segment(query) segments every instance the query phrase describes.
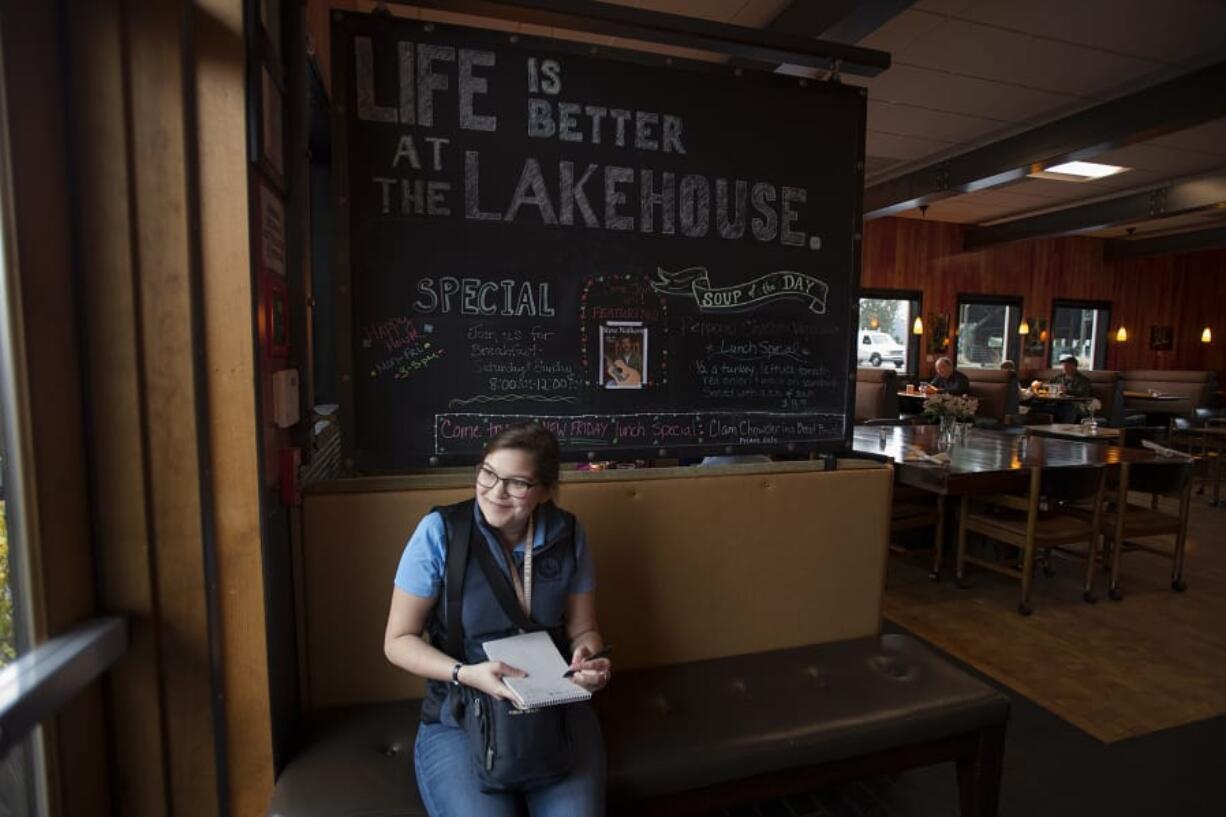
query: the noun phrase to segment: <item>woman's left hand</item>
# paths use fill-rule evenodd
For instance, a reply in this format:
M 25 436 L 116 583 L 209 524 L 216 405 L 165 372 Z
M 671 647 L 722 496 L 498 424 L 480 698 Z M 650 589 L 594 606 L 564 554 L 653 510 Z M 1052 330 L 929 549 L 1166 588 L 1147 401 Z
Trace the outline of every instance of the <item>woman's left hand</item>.
M 612 667 L 610 659 L 606 658 L 588 659 L 594 652 L 586 645 L 582 645 L 575 649 L 569 668 L 577 670 L 570 680 L 591 692 L 596 692 L 606 686 L 612 676 Z

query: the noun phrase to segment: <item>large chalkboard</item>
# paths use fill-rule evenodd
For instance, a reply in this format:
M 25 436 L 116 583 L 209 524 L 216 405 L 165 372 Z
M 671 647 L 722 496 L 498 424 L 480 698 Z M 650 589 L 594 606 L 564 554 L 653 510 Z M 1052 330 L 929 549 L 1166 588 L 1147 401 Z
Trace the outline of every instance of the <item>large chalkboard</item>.
M 473 29 L 337 12 L 333 29 L 340 350 L 346 452 L 359 472 L 473 460 L 488 437 L 509 423 L 537 417 L 556 431 L 569 457 L 683 456 L 717 452 L 826 450 L 844 446 L 850 433 L 856 272 L 858 268 L 865 104 L 863 89 L 579 46 Z

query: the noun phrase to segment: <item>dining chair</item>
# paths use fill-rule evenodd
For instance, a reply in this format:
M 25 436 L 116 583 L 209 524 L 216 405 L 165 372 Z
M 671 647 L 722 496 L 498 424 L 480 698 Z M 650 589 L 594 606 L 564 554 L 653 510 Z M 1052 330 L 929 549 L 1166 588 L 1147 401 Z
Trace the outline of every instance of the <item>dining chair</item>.
M 928 577 L 934 581 L 939 581 L 945 532 L 945 496 L 918 489 L 895 484 L 891 507 L 890 552 L 897 555 L 908 555 L 916 551 L 898 544 L 896 535 L 926 528 L 933 528 L 932 564 Z
M 1122 465 L 1117 478 L 1109 482 L 1100 521 L 1101 531 L 1106 540 L 1110 555 L 1109 597 L 1116 602 L 1124 597 L 1120 588 L 1120 564 L 1123 551 L 1140 550 L 1172 559 L 1171 588 L 1178 593 L 1187 589 L 1183 576 L 1192 482 L 1193 461 L 1184 462 L 1131 463 Z M 1149 493 L 1153 498 L 1162 497 L 1176 498 L 1179 503 L 1177 515 L 1158 510 L 1156 502 L 1140 505 L 1127 501 L 1130 493 Z M 1129 541 L 1131 537 L 1161 536 L 1174 535 L 1174 545 L 1172 551 L 1149 544 Z
M 1045 425 L 1055 423 L 1054 415 L 1048 412 L 1036 411 L 1030 411 L 1024 414 L 1007 414 L 1003 420 L 1006 425 L 1022 426 L 1029 425 Z
M 1198 458 L 1194 476 L 1199 482 L 1198 495 L 1204 495 L 1207 485 L 1213 484 L 1215 500 L 1209 504 L 1216 505 L 1222 477 L 1223 443 L 1211 437 L 1205 429 L 1226 427 L 1226 420 L 1218 415 L 1219 409 L 1197 409 L 1195 418 L 1172 418 L 1169 441 L 1170 447 L 1184 451 Z
M 1096 601 L 1093 590 L 1106 470 L 1102 465 L 1055 468 L 1030 467 L 1025 493 L 1002 493 L 976 496 L 977 506 L 972 509 L 970 496 L 962 496 L 957 546 L 956 579 L 959 587 L 966 587 L 965 567 L 968 563 L 1020 580 L 1021 590 L 1018 612 L 1029 616 L 1033 610 L 1030 602 L 1036 563 L 1039 556 L 1049 558 L 1053 550 L 1066 550 L 1069 545 L 1085 543 L 1084 557 L 1086 561 L 1082 598 L 1089 604 Z M 1012 560 L 991 560 L 968 555 L 965 549 L 968 532 L 976 532 L 989 539 L 1017 548 L 1022 553 L 1020 570 Z M 1069 507 L 1076 502 L 1089 510 L 1089 518 Z

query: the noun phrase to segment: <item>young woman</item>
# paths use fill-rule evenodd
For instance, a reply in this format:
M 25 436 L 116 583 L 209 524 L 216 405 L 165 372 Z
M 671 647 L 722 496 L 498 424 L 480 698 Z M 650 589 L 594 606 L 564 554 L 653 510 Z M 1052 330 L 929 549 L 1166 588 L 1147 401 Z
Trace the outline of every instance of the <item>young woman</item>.
M 498 604 L 473 552 L 469 555 L 462 608 L 465 654 L 463 662 L 446 654 L 423 637 L 431 624 L 434 645 L 445 645 L 444 631 L 432 618 L 444 593 L 448 544 L 444 518 L 437 510 L 423 518 L 404 550 L 395 579 L 384 643 L 385 654 L 392 663 L 429 681 L 414 753 L 419 791 L 431 817 L 521 815 L 524 805 L 532 817 L 603 815 L 604 809 L 605 761 L 600 727 L 589 703 L 565 705 L 572 749 L 572 770 L 560 780 L 522 792 L 483 792 L 475 773 L 467 734 L 456 721 L 452 704 L 462 684 L 502 699 L 511 697 L 501 678 L 522 675 L 520 669 L 486 659 L 480 643 L 516 632 L 507 615 Z M 593 563 L 581 526 L 552 502 L 558 478 L 558 443 L 549 430 L 530 422 L 507 429 L 489 442 L 476 473 L 471 547 L 489 547 L 511 581 L 522 610 L 529 607 L 533 620 L 568 639 L 574 682 L 593 692 L 609 682 L 612 668 L 608 658 L 589 659 L 604 646 L 595 616 Z M 532 542 L 532 570 L 525 571 L 526 542 Z

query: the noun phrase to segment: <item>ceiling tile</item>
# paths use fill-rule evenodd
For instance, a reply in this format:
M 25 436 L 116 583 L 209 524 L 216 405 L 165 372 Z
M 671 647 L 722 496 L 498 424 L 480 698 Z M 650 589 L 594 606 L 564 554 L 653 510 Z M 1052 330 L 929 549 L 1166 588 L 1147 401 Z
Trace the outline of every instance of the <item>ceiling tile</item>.
M 892 68 L 867 83 L 871 99 L 904 102 L 933 109 L 1010 122 L 1021 122 L 1033 119 L 1053 110 L 1067 105 L 1076 99 L 1066 94 L 1059 94 L 915 66 L 895 63 Z
M 857 43 L 859 46 L 890 51 L 896 59 L 904 55 L 907 47 L 917 38 L 944 23 L 944 18 L 938 15 L 911 10 L 907 10 L 895 16 Z
M 730 21 L 738 25 L 759 28 L 764 28 L 778 16 L 789 4 L 789 0 L 745 0 L 744 4 Z
M 928 109 L 907 104 L 895 103 L 869 99 L 867 127 L 872 130 L 894 133 L 903 133 L 921 137 L 936 139 L 951 143 L 967 142 L 999 130 L 1003 123 L 994 120 L 960 114 Z
M 872 155 L 898 159 L 917 159 L 950 147 L 952 143 L 940 140 L 922 138 L 901 134 L 879 132 L 869 129 L 866 135 L 866 152 Z
M 965 18 L 1030 34 L 1169 63 L 1182 63 L 1190 57 L 1226 46 L 1226 3 L 1213 0 L 1175 0 L 1160 2 L 1153 0 L 1032 0 L 984 0 L 958 14 Z
M 918 38 L 908 49 L 904 62 L 959 74 L 1013 83 L 1042 90 L 1091 97 L 1109 88 L 1140 79 L 1161 67 L 1154 62 L 1100 51 L 1087 50 L 1073 45 L 956 20 L 951 21 Z
M 724 22 L 730 22 L 746 4 L 746 0 L 704 0 L 697 2 L 690 0 L 638 0 L 632 3 L 622 0 L 619 4 L 636 6 L 642 9 Z
M 1152 141 L 1153 145 L 1213 154 L 1226 157 L 1226 118 L 1220 118 L 1196 127 L 1166 135 Z
M 882 173 L 899 164 L 903 160 L 886 157 L 869 155 L 866 159 L 865 176 L 870 177 Z
M 1221 158 L 1216 155 L 1181 150 L 1177 148 L 1165 147 L 1150 143 L 1141 143 L 1105 152 L 1094 157 L 1093 161 L 1143 170 L 1157 171 L 1170 175 L 1181 175 L 1199 172 L 1221 164 Z
M 966 13 L 983 0 L 918 0 L 911 8 L 944 15 Z

